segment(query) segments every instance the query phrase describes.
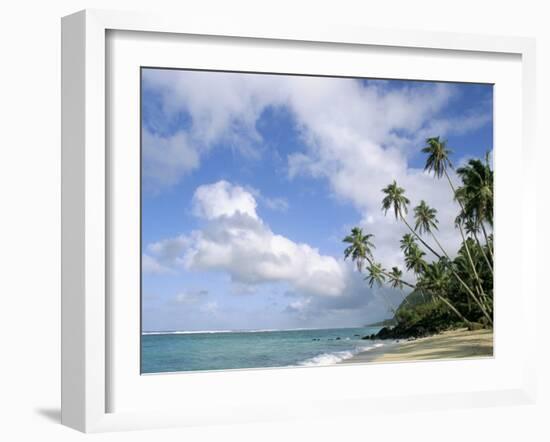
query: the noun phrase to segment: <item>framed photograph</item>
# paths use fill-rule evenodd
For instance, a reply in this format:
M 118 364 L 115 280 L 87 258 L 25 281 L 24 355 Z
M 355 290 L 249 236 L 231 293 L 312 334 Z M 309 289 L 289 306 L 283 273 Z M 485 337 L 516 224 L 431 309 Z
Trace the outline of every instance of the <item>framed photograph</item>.
M 532 402 L 535 390 L 534 344 L 536 287 L 527 269 L 535 246 L 533 178 L 534 42 L 530 39 L 312 26 L 297 29 L 281 24 L 270 27 L 101 11 L 85 11 L 63 18 L 62 151 L 62 423 L 85 432 L 250 422 Z

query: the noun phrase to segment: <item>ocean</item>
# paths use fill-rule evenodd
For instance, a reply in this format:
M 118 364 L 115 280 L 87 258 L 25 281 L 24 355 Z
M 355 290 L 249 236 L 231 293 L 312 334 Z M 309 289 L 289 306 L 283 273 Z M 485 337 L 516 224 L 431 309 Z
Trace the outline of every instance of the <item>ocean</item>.
M 279 330 L 225 331 L 169 332 L 143 332 L 141 344 L 141 373 L 147 373 L 254 368 L 331 365 L 351 357 L 360 352 L 384 345 L 381 341 L 360 340 L 362 336 L 378 332 L 381 327 L 365 327 L 359 328 Z

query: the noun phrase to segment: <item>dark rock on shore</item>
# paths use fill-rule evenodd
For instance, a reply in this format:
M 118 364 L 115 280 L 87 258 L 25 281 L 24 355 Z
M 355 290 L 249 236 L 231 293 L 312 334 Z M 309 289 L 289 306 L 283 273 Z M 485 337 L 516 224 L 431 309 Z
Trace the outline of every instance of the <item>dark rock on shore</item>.
M 419 321 L 418 323 L 412 324 L 398 324 L 393 327 L 384 327 L 376 334 L 364 336 L 360 339 L 367 340 L 382 339 L 402 339 L 411 340 L 431 336 L 447 330 L 459 327 L 467 327 L 470 331 L 479 330 L 487 327 L 486 325 L 480 322 L 463 323 L 459 322 L 449 323 L 431 323 L 428 321 Z

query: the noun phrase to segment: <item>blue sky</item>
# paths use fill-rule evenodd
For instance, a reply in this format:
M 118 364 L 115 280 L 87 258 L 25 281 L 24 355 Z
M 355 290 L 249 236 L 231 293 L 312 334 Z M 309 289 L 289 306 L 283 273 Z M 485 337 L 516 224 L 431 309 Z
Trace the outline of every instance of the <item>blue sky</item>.
M 381 188 L 395 178 L 406 190 L 414 205 L 421 197 L 439 210 L 440 223 L 451 225 L 456 211 L 448 188 L 422 172 L 424 158 L 420 151 L 426 137 L 440 135 L 449 141 L 455 164 L 492 150 L 492 85 L 347 79 L 171 70 L 143 69 L 142 74 L 142 174 L 143 330 L 205 330 L 356 326 L 391 316 L 387 305 L 397 305 L 403 293 L 386 288 L 370 289 L 350 263 L 343 261 L 342 237 L 356 224 L 375 234 L 378 260 L 389 266 L 402 264 L 398 242 L 404 227 L 380 212 Z M 459 242 L 453 229 L 441 228 L 441 240 L 451 251 Z

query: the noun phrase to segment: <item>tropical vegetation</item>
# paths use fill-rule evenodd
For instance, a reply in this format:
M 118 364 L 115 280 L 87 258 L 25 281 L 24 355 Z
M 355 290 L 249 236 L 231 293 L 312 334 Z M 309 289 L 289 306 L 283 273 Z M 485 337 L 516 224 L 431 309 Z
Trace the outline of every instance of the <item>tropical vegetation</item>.
M 403 291 L 404 299 L 400 306 L 393 310 L 394 316 L 376 337 L 398 337 L 421 336 L 457 326 L 466 326 L 470 328 L 489 327 L 493 326 L 493 187 L 493 172 L 487 154 L 484 159 L 472 158 L 455 171 L 460 182 L 454 183 L 449 172 L 453 167 L 450 157 L 452 153 L 440 136 L 426 139 L 426 146 L 421 150 L 426 155 L 425 170 L 437 180 L 444 178 L 450 188 L 457 210 L 453 225 L 460 235 L 461 243 L 457 253 L 451 257 L 438 236 L 440 224 L 437 210 L 423 199 L 410 211 L 411 203 L 404 189 L 394 180 L 383 189 L 382 210 L 385 214 L 391 213 L 397 220 L 405 225 L 408 231 L 400 240 L 399 247 L 403 254 L 404 270 L 395 265 L 388 269 L 375 258 L 375 236 L 359 227 L 352 228 L 350 234 L 342 240 L 347 246 L 344 251 L 344 258 L 353 260 L 359 272 L 365 272 L 365 280 L 370 287 L 381 287 L 385 285 Z M 412 221 L 407 220 L 410 212 L 412 216 Z

